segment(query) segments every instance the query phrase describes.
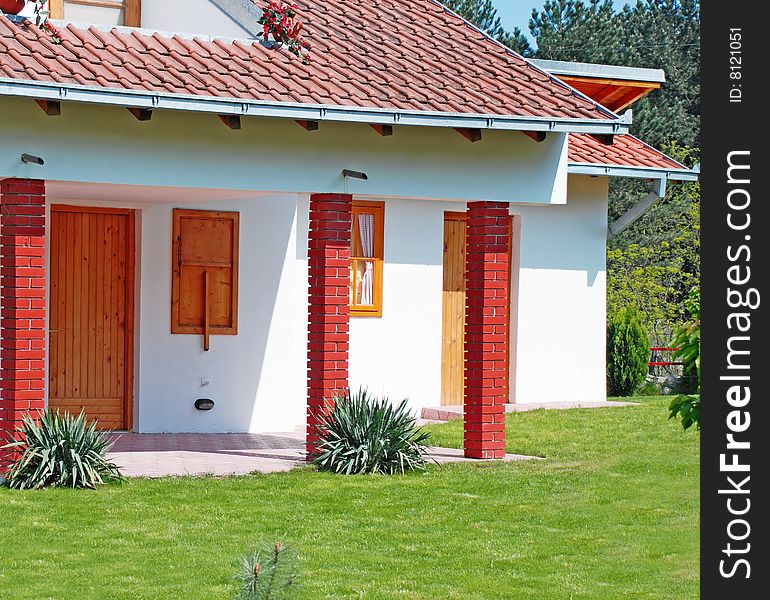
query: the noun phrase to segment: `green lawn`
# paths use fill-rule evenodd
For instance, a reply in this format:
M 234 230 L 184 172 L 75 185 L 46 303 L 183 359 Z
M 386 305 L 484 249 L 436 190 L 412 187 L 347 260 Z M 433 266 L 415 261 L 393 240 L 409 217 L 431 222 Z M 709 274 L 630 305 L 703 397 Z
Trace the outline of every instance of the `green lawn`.
M 508 416 L 508 451 L 545 456 L 546 462 L 465 464 L 431 468 L 430 474 L 395 477 L 333 476 L 306 469 L 287 474 L 225 478 L 138 480 L 93 491 L 56 490 L 22 493 L 0 489 L 0 598 L 49 598 L 202 599 L 231 597 L 237 557 L 259 540 L 281 537 L 298 548 L 303 576 L 298 598 L 498 599 L 659 598 L 698 598 L 699 438 L 695 432 L 683 433 L 676 423 L 666 420 L 666 398 L 640 398 L 636 407 L 518 413 Z M 432 427 L 438 444 L 460 446 L 461 425 L 453 423 Z

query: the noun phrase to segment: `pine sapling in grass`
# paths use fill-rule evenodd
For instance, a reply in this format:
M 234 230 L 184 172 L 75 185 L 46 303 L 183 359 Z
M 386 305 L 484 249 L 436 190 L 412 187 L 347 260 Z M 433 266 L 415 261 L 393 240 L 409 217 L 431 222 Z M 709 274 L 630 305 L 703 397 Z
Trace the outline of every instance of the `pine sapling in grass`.
M 237 600 L 276 600 L 282 598 L 286 598 L 295 585 L 298 575 L 296 551 L 279 541 L 272 545 L 266 545 L 241 558 L 241 568 L 237 577 L 240 583 L 240 588 Z

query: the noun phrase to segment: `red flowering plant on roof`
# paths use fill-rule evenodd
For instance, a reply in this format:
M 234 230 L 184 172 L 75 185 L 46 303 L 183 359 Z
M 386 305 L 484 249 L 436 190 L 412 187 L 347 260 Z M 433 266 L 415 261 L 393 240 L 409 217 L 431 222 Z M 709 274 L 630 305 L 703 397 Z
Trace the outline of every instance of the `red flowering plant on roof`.
M 274 0 L 270 0 L 262 9 L 262 15 L 258 21 L 264 30 L 256 35 L 263 38 L 265 42 L 270 42 L 269 37 L 272 36 L 273 44 L 279 47 L 283 46 L 290 52 L 302 59 L 305 64 L 309 61 L 307 51 L 310 47 L 309 43 L 300 37 L 303 26 L 297 15 L 298 4 Z
M 34 4 L 35 23 L 43 32 L 47 33 L 55 44 L 60 44 L 62 40 L 61 35 L 57 28 L 52 25 L 48 20 L 50 12 L 46 7 L 47 0 L 33 0 Z

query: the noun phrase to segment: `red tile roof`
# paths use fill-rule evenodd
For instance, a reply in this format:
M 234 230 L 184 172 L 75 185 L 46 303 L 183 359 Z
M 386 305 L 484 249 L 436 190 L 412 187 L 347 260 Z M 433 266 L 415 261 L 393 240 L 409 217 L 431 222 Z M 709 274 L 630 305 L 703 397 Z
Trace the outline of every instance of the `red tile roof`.
M 631 135 L 615 135 L 612 145 L 606 145 L 587 134 L 581 134 L 571 133 L 569 139 L 568 162 L 594 165 L 632 167 L 671 170 L 688 170 L 686 167 L 645 143 Z
M 312 45 L 309 66 L 284 50 L 269 50 L 257 42 L 150 33 L 140 30 L 62 27 L 62 45 L 55 45 L 32 24 L 22 25 L 0 16 L 0 78 L 233 99 L 473 114 L 614 120 L 616 116 L 490 39 L 433 0 L 298 0 L 306 38 Z

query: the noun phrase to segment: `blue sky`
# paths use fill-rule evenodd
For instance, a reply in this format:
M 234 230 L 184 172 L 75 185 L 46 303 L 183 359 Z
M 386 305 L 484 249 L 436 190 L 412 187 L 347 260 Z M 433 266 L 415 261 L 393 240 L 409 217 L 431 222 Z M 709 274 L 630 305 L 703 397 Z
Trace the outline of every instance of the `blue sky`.
M 492 0 L 497 11 L 505 28 L 511 30 L 517 25 L 529 38 L 528 24 L 530 15 L 533 8 L 541 9 L 545 0 Z M 628 2 L 627 0 L 614 0 L 615 8 L 619 8 Z

